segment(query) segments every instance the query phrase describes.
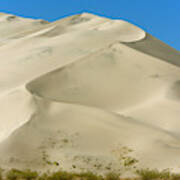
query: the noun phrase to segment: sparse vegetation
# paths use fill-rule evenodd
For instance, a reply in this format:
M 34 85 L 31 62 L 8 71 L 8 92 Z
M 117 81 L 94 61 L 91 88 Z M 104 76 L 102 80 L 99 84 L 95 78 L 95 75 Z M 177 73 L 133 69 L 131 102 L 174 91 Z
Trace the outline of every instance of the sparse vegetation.
M 95 174 L 91 172 L 75 173 L 71 172 L 67 172 L 59 170 L 59 171 L 52 173 L 54 172 L 49 172 L 42 174 L 35 171 L 27 170 L 21 170 L 13 169 L 6 172 L 0 169 L 0 180 L 180 180 L 180 174 L 175 174 L 171 173 L 167 170 L 159 171 L 155 169 L 156 170 L 145 169 L 137 170 L 136 174 L 140 177 L 130 179 L 132 178 L 124 179 L 126 178 L 121 178 L 120 174 L 117 174 L 113 172 L 109 173 L 104 176 L 102 176 Z
M 7 17 L 8 22 L 9 21 L 12 21 L 16 19 L 17 17 L 13 15 L 11 15 Z
M 59 171 L 57 172 L 50 174 L 52 175 L 47 176 L 47 180 L 72 180 L 74 175 L 72 173 L 68 173 L 63 171 Z
M 2 177 L 2 173 L 3 171 L 0 167 L 0 180 L 4 179 Z
M 64 143 L 68 143 L 70 141 L 68 139 L 64 139 L 62 140 Z
M 42 153 L 42 159 L 46 165 L 52 165 L 59 166 L 59 162 L 55 161 L 53 162 L 49 160 L 49 158 L 48 154 L 44 151 Z
M 119 175 L 115 173 L 108 173 L 106 176 L 105 180 L 119 180 L 120 179 L 120 175 Z
M 15 169 L 11 169 L 13 170 L 8 171 L 6 175 L 6 179 L 9 180 L 21 180 L 19 179 L 24 180 L 33 180 L 37 179 L 38 175 L 39 174 L 35 171 L 27 170 L 22 171 Z
M 141 170 L 137 170 L 137 174 L 139 174 L 142 179 L 143 180 L 180 180 L 180 173 L 179 175 L 177 174 L 170 173 L 169 170 L 167 170 L 159 171 L 155 169 L 156 170 L 143 169 Z
M 73 168 L 76 168 L 76 165 L 72 165 Z
M 77 177 L 84 180 L 103 180 L 103 177 L 101 176 L 97 176 L 99 175 L 94 174 L 91 172 L 85 172 L 87 173 L 83 173 L 77 174 Z
M 124 160 L 124 166 L 131 166 L 138 162 L 138 160 L 134 158 L 130 157 L 126 157 Z

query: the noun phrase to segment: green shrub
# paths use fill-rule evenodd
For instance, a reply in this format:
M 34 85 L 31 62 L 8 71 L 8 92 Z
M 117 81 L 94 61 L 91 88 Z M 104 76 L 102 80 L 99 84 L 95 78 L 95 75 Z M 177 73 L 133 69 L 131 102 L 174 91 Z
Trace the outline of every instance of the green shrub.
M 156 170 L 143 169 L 142 170 L 138 170 L 137 173 L 141 176 L 143 180 L 153 180 L 158 179 L 167 180 L 171 178 L 171 175 L 169 171 L 161 171 L 161 172 L 155 169 Z
M 131 166 L 138 162 L 138 160 L 136 160 L 136 159 L 131 157 L 127 157 L 124 161 L 124 166 Z
M 100 176 L 96 175 L 91 172 L 84 172 L 86 173 L 81 173 L 76 175 L 76 176 L 82 178 L 80 179 L 89 180 L 103 180 L 102 176 Z
M 28 170 L 21 171 L 16 169 L 11 169 L 13 170 L 8 171 L 6 175 L 6 178 L 9 180 L 16 180 L 20 179 L 27 180 L 33 180 L 37 178 L 38 177 L 38 173 L 34 171 Z
M 105 178 L 105 180 L 119 180 L 119 175 L 115 173 L 108 173 Z
M 171 178 L 171 180 L 180 180 L 180 174 L 173 174 Z
M 49 177 L 48 175 L 47 180 L 72 180 L 73 178 L 73 174 L 71 173 L 66 172 L 62 171 L 57 171 L 59 172 L 52 173 Z
M 22 170 L 13 169 L 5 173 L 0 170 L 0 180 L 122 180 L 120 177 L 120 175 L 112 172 L 113 173 L 109 173 L 105 176 L 106 177 L 97 175 L 91 172 L 76 173 L 61 171 L 62 170 L 52 173 L 54 172 L 49 172 L 47 171 L 46 173 L 39 175 L 38 174 L 36 171 L 26 170 L 20 171 Z M 156 170 L 144 169 L 140 169 L 142 170 L 137 170 L 137 174 L 139 175 L 139 178 L 128 178 L 128 180 L 175 180 L 180 180 L 180 174 L 175 174 L 171 173 L 167 170 L 159 171 L 155 169 Z

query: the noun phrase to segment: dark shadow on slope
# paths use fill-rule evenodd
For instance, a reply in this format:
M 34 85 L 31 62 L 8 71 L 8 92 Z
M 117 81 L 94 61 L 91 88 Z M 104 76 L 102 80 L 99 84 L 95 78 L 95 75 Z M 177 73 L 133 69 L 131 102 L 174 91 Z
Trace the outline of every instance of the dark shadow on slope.
M 121 43 L 127 46 L 135 49 L 139 51 L 141 51 L 152 56 L 159 58 L 169 63 L 173 64 L 177 66 L 180 66 L 180 52 L 176 50 L 168 45 L 157 39 L 149 34 L 146 34 L 146 38 L 143 39 L 143 40 L 135 42 Z

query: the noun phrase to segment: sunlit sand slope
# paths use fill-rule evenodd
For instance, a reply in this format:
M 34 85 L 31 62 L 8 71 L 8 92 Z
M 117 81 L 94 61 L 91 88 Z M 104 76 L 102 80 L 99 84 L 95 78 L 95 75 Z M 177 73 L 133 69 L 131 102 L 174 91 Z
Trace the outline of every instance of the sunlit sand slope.
M 61 168 L 68 170 L 86 171 L 90 170 L 100 173 L 111 171 L 124 172 L 131 172 L 135 169 L 144 167 L 164 169 L 171 168 L 175 171 L 180 167 L 180 149 L 180 125 L 179 121 L 180 113 L 180 53 L 162 42 L 156 39 L 139 28 L 122 20 L 112 20 L 89 14 L 83 14 L 70 17 L 51 23 L 41 20 L 25 19 L 5 14 L 0 14 L 0 69 L 1 73 L 0 81 L 0 164 L 6 168 L 16 167 L 21 168 L 29 168 L 43 170 L 50 169 L 55 170 Z

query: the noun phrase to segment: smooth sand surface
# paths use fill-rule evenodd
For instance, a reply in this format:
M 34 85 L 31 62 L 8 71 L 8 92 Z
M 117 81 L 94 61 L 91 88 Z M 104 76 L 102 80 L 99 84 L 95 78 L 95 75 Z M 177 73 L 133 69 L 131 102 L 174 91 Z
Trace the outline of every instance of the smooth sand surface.
M 112 20 L 85 13 L 70 17 L 51 23 L 41 20 L 26 19 L 6 14 L 0 14 L 0 139 L 0 163 L 2 168 L 30 168 L 38 170 L 57 169 L 84 171 L 89 170 L 100 173 L 105 173 L 109 171 L 114 171 L 123 173 L 132 172 L 136 169 L 145 167 L 163 169 L 170 168 L 174 171 L 178 170 L 180 166 L 180 69 L 180 53 L 137 27 L 122 20 Z

